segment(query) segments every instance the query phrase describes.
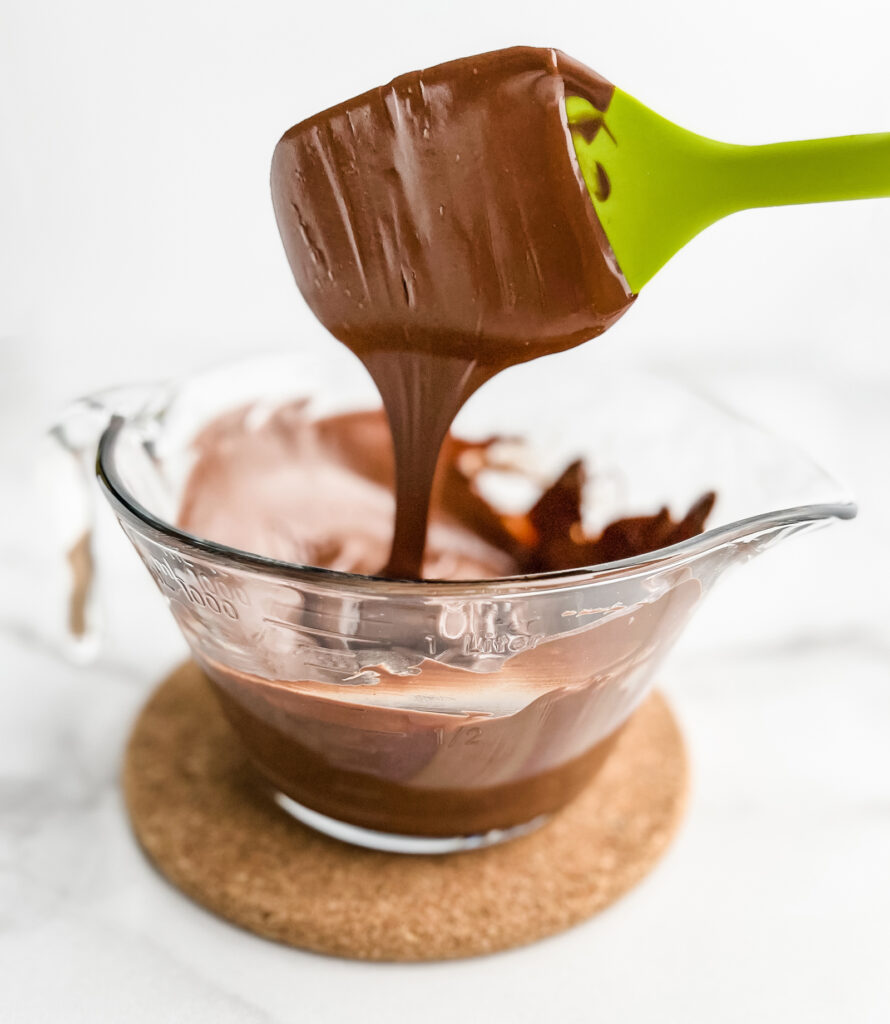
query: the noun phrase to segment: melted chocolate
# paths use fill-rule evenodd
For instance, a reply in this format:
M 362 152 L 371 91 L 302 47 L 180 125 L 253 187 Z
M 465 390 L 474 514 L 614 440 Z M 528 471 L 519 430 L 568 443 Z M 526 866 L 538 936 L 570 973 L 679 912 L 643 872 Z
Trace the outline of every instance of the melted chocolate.
M 459 60 L 405 75 L 296 125 L 277 143 L 272 164 L 272 194 L 278 225 L 295 281 L 318 319 L 363 361 L 380 391 L 393 435 L 397 479 L 395 529 L 385 574 L 414 578 L 421 575 L 430 497 L 439 450 L 457 410 L 478 387 L 505 367 L 574 346 L 606 330 L 634 299 L 608 245 L 575 160 L 564 109 L 566 92 L 586 98 L 598 111 L 606 111 L 614 88 L 598 75 L 556 50 L 519 47 Z M 578 130 L 598 131 L 602 120 Z
M 633 704 L 647 661 L 671 643 L 702 592 L 698 581 L 687 577 L 655 599 L 539 644 L 524 643 L 500 672 L 500 697 L 480 712 L 479 676 L 429 658 L 420 663 L 421 676 L 400 676 L 374 664 L 374 686 L 342 686 L 318 679 L 318 656 L 343 654 L 340 642 L 308 635 L 287 663 L 297 679 L 267 679 L 205 658 L 202 662 L 228 715 L 262 772 L 281 792 L 333 818 L 384 831 L 427 836 L 468 834 L 517 825 L 558 809 L 579 791 L 608 756 L 616 727 Z M 312 421 L 303 402 L 281 407 L 259 423 L 253 410 L 239 409 L 211 423 L 196 440 L 196 458 L 183 497 L 178 523 L 195 535 L 288 561 L 307 562 L 345 571 L 370 572 L 379 565 L 388 547 L 394 501 L 394 467 L 391 441 L 383 411 L 359 412 Z M 666 512 L 617 520 L 597 536 L 587 536 L 581 525 L 584 467 L 573 462 L 523 515 L 505 515 L 485 500 L 477 485 L 488 467 L 509 468 L 519 442 L 468 442 L 447 435 L 436 477 L 424 574 L 457 579 L 568 567 L 639 554 L 700 531 L 714 496 L 706 495 L 678 522 Z M 309 598 L 284 613 L 299 627 Z M 432 708 L 416 695 L 435 696 Z
M 203 659 L 225 711 L 262 772 L 275 787 L 305 805 L 331 817 L 367 828 L 410 835 L 437 836 L 465 835 L 523 824 L 541 815 L 553 813 L 578 794 L 609 754 L 618 729 L 638 700 L 651 661 L 672 644 L 702 593 L 699 581 L 690 577 L 651 601 L 513 656 L 501 674 L 500 702 L 487 711 L 478 711 L 480 677 L 430 660 L 422 663 L 422 691 L 450 709 L 442 712 L 414 701 L 419 677 L 400 678 L 381 670 L 372 692 L 303 681 L 297 684 L 274 682 Z
M 197 536 L 285 561 L 372 575 L 386 555 L 392 524 L 395 473 L 392 446 L 382 410 L 355 412 L 313 421 L 302 402 L 281 406 L 259 424 L 251 424 L 251 409 L 239 409 L 210 423 L 194 442 L 196 458 L 185 488 L 178 518 L 179 525 Z M 476 443 L 447 434 L 433 487 L 429 536 L 423 570 L 428 579 L 482 579 L 587 566 L 632 557 L 682 541 L 701 532 L 715 499 L 712 492 L 699 499 L 679 521 L 665 507 L 654 514 L 617 519 L 596 536 L 584 530 L 582 500 L 586 474 L 581 461 L 571 464 L 524 514 L 505 515 L 484 498 L 479 488 L 480 475 L 490 467 L 521 473 L 516 461 L 521 442 L 492 438 Z M 512 461 L 500 454 L 509 447 Z

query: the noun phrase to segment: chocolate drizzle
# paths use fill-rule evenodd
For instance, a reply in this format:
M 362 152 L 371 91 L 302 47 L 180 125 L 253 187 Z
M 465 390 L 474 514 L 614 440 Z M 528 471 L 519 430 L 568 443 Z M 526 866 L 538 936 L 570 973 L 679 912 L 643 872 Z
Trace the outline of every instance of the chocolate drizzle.
M 556 50 L 519 47 L 455 61 L 401 77 L 294 126 L 279 141 L 272 162 L 272 195 L 281 237 L 298 286 L 318 319 L 363 361 L 380 391 L 393 435 L 397 477 L 394 537 L 385 573 L 415 579 L 421 571 L 430 495 L 440 446 L 457 411 L 476 389 L 505 367 L 574 346 L 606 330 L 634 300 L 612 254 L 576 164 L 564 110 L 565 93 L 582 96 L 600 111 L 606 111 L 614 88 L 604 79 Z

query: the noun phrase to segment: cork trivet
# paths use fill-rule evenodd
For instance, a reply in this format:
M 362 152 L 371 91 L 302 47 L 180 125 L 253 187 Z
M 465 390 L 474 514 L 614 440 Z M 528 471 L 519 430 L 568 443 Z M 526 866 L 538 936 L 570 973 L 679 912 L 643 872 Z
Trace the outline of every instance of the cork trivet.
M 162 874 L 188 896 L 225 919 L 269 939 L 318 952 L 368 960 L 419 961 L 466 957 L 526 944 L 573 926 L 609 905 L 650 871 L 669 843 L 682 815 L 688 775 L 683 741 L 672 714 L 661 696 L 652 696 L 629 721 L 605 767 L 581 795 L 537 832 L 498 846 L 454 855 L 412 856 L 363 850 L 322 836 L 291 818 L 264 791 L 197 666 L 185 663 L 160 685 L 138 719 L 126 755 L 123 787 L 133 826 L 141 845 Z

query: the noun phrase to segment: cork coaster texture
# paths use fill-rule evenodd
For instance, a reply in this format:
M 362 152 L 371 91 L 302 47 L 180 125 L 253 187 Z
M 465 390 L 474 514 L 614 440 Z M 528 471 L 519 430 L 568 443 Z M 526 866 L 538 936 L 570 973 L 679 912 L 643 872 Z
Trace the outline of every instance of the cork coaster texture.
M 223 918 L 261 936 L 315 952 L 367 960 L 422 961 L 474 956 L 522 945 L 569 928 L 608 906 L 648 873 L 667 847 L 683 813 L 688 768 L 682 736 L 664 699 L 654 694 L 632 717 L 605 766 L 582 794 L 538 831 L 505 844 L 471 852 L 431 856 L 412 856 L 364 850 L 330 839 L 297 822 L 276 805 L 248 762 L 200 670 L 189 662 L 172 673 L 154 693 L 138 719 L 127 749 L 123 778 L 125 797 L 137 839 L 160 872 L 186 895 Z

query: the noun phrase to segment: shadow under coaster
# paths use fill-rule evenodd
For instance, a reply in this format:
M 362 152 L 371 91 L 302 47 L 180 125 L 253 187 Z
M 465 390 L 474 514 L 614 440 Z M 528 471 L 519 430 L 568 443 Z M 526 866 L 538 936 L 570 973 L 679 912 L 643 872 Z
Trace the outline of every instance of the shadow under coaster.
M 271 799 L 222 714 L 203 674 L 193 663 L 185 663 L 159 685 L 135 724 L 126 755 L 122 784 L 133 828 L 148 857 L 173 885 L 215 914 L 263 937 L 316 952 L 367 960 L 422 961 L 474 956 L 525 944 L 571 927 L 611 904 L 651 870 L 670 842 L 684 811 L 688 772 L 683 740 L 671 711 L 661 695 L 652 695 L 628 722 L 604 767 L 578 798 L 538 831 L 510 842 L 476 851 L 433 856 L 412 856 L 366 850 L 330 839 L 297 822 Z

